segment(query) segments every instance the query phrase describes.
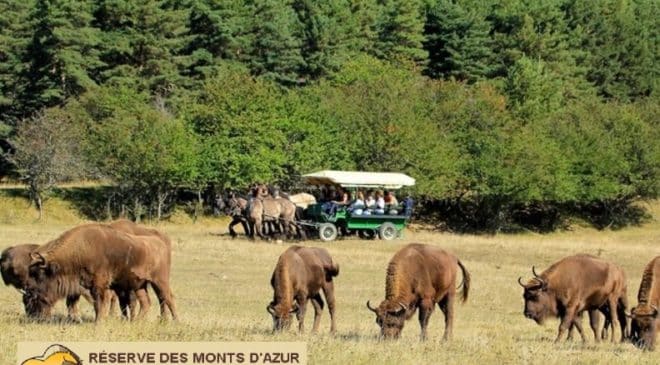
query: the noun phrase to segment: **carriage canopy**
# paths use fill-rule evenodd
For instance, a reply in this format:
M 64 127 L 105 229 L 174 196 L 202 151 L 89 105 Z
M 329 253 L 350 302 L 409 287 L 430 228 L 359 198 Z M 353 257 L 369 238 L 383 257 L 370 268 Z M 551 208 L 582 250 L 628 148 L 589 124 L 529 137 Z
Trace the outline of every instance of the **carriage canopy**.
M 326 170 L 315 172 L 301 176 L 305 182 L 312 185 L 338 185 L 345 188 L 356 187 L 398 189 L 404 186 L 411 186 L 415 185 L 415 179 L 403 173 L 383 172 L 369 172 Z

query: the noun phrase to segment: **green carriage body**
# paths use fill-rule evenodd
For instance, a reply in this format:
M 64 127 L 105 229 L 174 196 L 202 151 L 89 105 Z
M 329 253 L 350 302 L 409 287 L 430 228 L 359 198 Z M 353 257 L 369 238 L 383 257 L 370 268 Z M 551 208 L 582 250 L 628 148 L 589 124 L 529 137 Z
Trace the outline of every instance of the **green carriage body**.
M 318 228 L 320 240 L 329 241 L 336 239 L 339 230 L 344 234 L 357 231 L 364 238 L 380 237 L 385 240 L 390 240 L 401 236 L 403 230 L 406 226 L 410 217 L 409 211 L 405 214 L 353 214 L 344 206 L 338 206 L 332 214 L 325 211 L 322 203 L 317 203 L 308 206 L 305 211 L 306 225 Z M 354 193 L 358 189 L 372 189 L 377 188 L 395 190 L 403 186 L 414 186 L 414 179 L 404 174 L 392 173 L 373 173 L 342 171 L 322 171 L 304 176 L 306 182 L 315 185 L 329 185 L 340 186 Z

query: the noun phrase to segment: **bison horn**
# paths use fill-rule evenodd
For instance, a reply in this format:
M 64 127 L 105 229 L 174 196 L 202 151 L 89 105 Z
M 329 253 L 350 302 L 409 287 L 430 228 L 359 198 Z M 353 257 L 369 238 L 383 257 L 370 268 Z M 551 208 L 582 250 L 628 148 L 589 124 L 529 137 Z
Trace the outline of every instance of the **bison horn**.
M 535 268 L 536 267 L 532 266 L 532 271 L 533 275 L 537 278 L 541 277 L 536 273 Z
M 402 302 L 398 302 L 398 303 L 402 308 L 404 310 L 408 310 L 408 307 Z
M 293 307 L 290 311 L 289 313 L 294 313 L 298 312 L 299 308 L 298 304 L 299 303 L 295 302 Z
M 658 314 L 658 308 L 654 305 L 650 305 L 650 306 L 654 311 L 653 316 L 657 316 Z
M 370 302 L 371 301 L 367 301 L 366 305 L 368 309 L 374 312 L 375 313 L 377 313 L 377 310 L 375 308 L 371 307 Z
M 271 315 L 275 315 L 276 314 L 272 303 L 267 306 L 267 310 Z
M 523 287 L 524 288 L 526 287 L 525 284 L 522 283 L 522 277 L 519 277 L 518 280 L 519 285 Z

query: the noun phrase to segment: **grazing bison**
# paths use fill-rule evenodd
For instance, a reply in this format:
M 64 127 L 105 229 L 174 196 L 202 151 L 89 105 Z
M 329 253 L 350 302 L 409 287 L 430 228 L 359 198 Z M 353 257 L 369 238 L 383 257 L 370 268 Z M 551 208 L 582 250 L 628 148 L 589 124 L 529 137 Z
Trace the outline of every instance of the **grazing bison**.
M 644 349 L 654 350 L 657 333 L 660 331 L 660 314 L 658 309 L 660 306 L 660 256 L 657 256 L 645 267 L 638 293 L 638 305 L 631 310 L 631 340 L 637 346 Z
M 426 340 L 428 322 L 436 303 L 445 314 L 445 324 L 444 339 L 450 339 L 452 335 L 456 289 L 457 266 L 461 269 L 463 277 L 462 302 L 467 301 L 470 285 L 470 276 L 464 265 L 453 255 L 437 247 L 416 243 L 412 243 L 399 250 L 389 262 L 386 277 L 386 297 L 377 308 L 373 308 L 368 301 L 366 306 L 376 314 L 376 321 L 381 329 L 381 336 L 385 338 L 398 338 L 406 320 L 410 318 L 419 308 L 419 320 L 421 328 L 421 339 Z
M 249 227 L 248 220 L 248 200 L 241 197 L 238 197 L 232 193 L 228 195 L 227 200 L 225 204 L 226 212 L 232 219 L 228 227 L 230 235 L 233 239 L 238 235 L 233 228 L 236 225 L 240 223 L 242 226 L 246 236 L 250 237 L 252 236 L 251 231 Z
M 105 315 L 109 297 L 109 288 L 114 289 L 118 292 L 130 293 L 144 288 L 144 281 L 149 281 L 157 292 L 154 280 L 149 274 L 155 272 L 154 264 L 169 264 L 168 260 L 153 257 L 158 256 L 144 239 L 135 239 L 135 237 L 144 238 L 148 236 L 132 236 L 102 224 L 86 224 L 74 228 L 64 233 L 56 239 L 39 247 L 31 253 L 29 276 L 34 279 L 26 289 L 26 310 L 30 316 L 44 316 L 48 315 L 56 299 L 77 291 L 80 286 L 88 289 L 94 300 L 95 318 L 98 323 Z M 141 305 L 149 304 L 141 301 Z
M 559 317 L 561 321 L 555 343 L 561 339 L 565 331 L 574 326 L 580 334 L 583 341 L 587 341 L 579 317 L 583 311 L 590 311 L 591 324 L 595 339 L 598 343 L 599 339 L 597 323 L 594 319 L 596 311 L 606 306 L 602 311 L 609 314 L 612 327 L 611 341 L 615 341 L 614 330 L 619 324 L 621 328 L 621 340 L 625 340 L 626 330 L 625 310 L 627 305 L 625 275 L 622 269 L 616 265 L 590 255 L 581 254 L 567 257 L 555 263 L 539 275 L 532 269 L 534 276 L 527 284 L 522 284 L 522 277 L 517 280 L 524 289 L 523 297 L 525 301 L 524 315 L 540 324 L 547 318 L 553 316 Z
M 271 278 L 271 285 L 274 291 L 273 301 L 267 307 L 267 311 L 272 315 L 274 326 L 274 331 L 279 331 L 290 327 L 294 312 L 299 322 L 299 331 L 303 332 L 307 300 L 311 300 L 315 311 L 314 323 L 312 331 L 316 332 L 319 326 L 321 313 L 324 305 L 320 292 L 322 290 L 326 299 L 331 319 L 331 332 L 335 331 L 336 327 L 335 318 L 335 303 L 333 278 L 339 274 L 339 265 L 334 263 L 328 252 L 323 248 L 292 246 L 280 256 Z
M 21 244 L 7 248 L 3 251 L 0 257 L 0 269 L 4 283 L 13 286 L 23 294 L 23 301 L 26 302 L 25 293 L 25 288 L 29 286 L 28 281 L 32 280 L 29 275 L 30 253 L 40 245 L 34 244 Z M 75 321 L 80 321 L 80 317 L 77 305 L 80 295 L 84 296 L 91 304 L 93 301 L 88 290 L 80 287 L 78 291 L 66 296 L 66 303 L 68 311 L 68 319 Z M 56 299 L 57 301 L 65 297 L 61 297 Z M 116 302 L 113 299 L 112 306 Z

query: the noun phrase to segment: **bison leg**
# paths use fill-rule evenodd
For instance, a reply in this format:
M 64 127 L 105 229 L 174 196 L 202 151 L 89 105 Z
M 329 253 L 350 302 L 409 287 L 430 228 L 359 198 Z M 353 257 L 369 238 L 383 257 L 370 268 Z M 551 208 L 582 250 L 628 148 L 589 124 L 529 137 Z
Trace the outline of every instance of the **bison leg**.
M 134 295 L 135 295 L 140 305 L 139 311 L 136 316 L 132 315 L 132 319 L 143 319 L 146 315 L 149 310 L 151 305 L 151 301 L 148 297 L 147 287 L 146 284 L 134 291 Z M 132 308 L 132 313 L 134 310 Z
M 161 319 L 166 319 L 168 308 L 173 320 L 177 320 L 178 317 L 171 290 L 166 280 L 154 280 L 151 284 L 159 300 L 161 311 Z
M 323 300 L 320 294 L 319 292 L 311 298 L 315 313 L 314 314 L 314 321 L 313 326 L 312 333 L 316 333 L 320 324 L 320 321 L 324 304 Z
M 427 336 L 427 328 L 429 319 L 434 309 L 435 305 L 431 300 L 427 299 L 423 299 L 419 306 L 419 321 L 421 329 L 421 340 L 424 341 Z
M 302 333 L 304 332 L 304 319 L 306 311 L 307 302 L 306 297 L 306 295 L 302 295 L 296 298 L 296 300 L 298 305 L 298 309 L 296 313 L 296 316 L 299 323 L 299 332 Z
M 588 312 L 590 324 L 591 329 L 594 334 L 595 341 L 596 343 L 600 342 L 600 337 L 598 333 L 598 329 L 600 325 L 600 317 L 597 310 L 589 310 Z M 608 323 L 607 317 L 603 328 L 603 331 L 607 331 L 606 330 Z
M 234 238 L 238 235 L 237 234 L 233 228 L 235 225 L 239 223 L 239 219 L 238 221 L 236 217 L 233 217 L 233 218 L 229 225 L 228 229 L 231 237 Z
M 571 329 L 574 326 L 577 330 L 580 335 L 583 342 L 586 342 L 586 336 L 585 336 L 582 324 L 581 317 L 576 315 L 573 324 L 571 325 Z M 569 333 L 570 335 L 570 331 L 569 329 Z M 568 337 L 567 340 L 568 342 Z
M 454 309 L 455 293 L 449 292 L 438 304 L 445 317 L 445 328 L 443 338 L 443 340 L 451 340 L 453 331 Z
M 627 303 L 627 299 L 625 295 L 619 298 L 619 304 L 617 308 L 617 314 L 619 319 L 621 332 L 621 342 L 623 342 L 630 337 L 629 330 L 628 320 L 626 315 Z
M 559 326 L 557 338 L 555 339 L 555 343 L 558 343 L 560 341 L 564 334 L 570 327 L 572 325 L 578 323 L 575 321 L 577 314 L 577 310 L 578 306 L 576 304 L 572 304 L 566 308 L 565 314 L 561 317 L 561 321 Z M 578 326 L 578 331 L 581 327 L 581 323 L 579 328 Z
M 609 299 L 609 308 L 611 323 L 612 332 L 611 335 L 611 342 L 615 342 L 615 328 L 619 327 L 620 326 L 619 319 L 617 314 L 618 312 L 617 308 L 618 304 L 618 297 L 611 296 Z M 623 332 L 622 334 L 622 339 L 623 337 Z
M 323 287 L 323 291 L 327 302 L 331 320 L 331 327 L 330 332 L 333 333 L 336 331 L 335 303 L 334 290 L 334 285 L 331 281 L 325 283 Z
M 249 237 L 251 234 L 249 225 L 243 217 L 242 219 L 241 217 L 240 222 L 243 228 L 245 235 Z
M 91 293 L 94 300 L 95 318 L 95 322 L 99 323 L 107 314 L 107 310 L 109 306 L 109 297 L 107 289 L 108 285 L 101 285 L 97 284 L 91 288 Z
M 82 322 L 78 309 L 77 304 L 80 298 L 80 295 L 71 295 L 66 297 L 66 304 L 68 311 L 68 318 L 70 321 L 77 322 Z

